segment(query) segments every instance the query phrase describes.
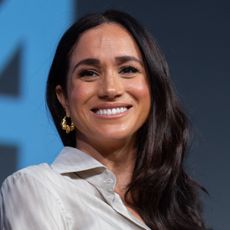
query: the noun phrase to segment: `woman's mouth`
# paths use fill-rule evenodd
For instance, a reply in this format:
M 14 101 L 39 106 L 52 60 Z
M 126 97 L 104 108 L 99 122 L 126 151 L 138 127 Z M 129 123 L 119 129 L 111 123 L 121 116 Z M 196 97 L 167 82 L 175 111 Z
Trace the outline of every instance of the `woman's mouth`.
M 117 107 L 103 108 L 104 107 L 100 108 L 95 108 L 91 110 L 96 114 L 100 116 L 113 116 L 122 114 L 128 111 L 132 106 L 115 106 Z
M 117 107 L 119 108 L 104 109 L 100 109 L 96 111 L 96 114 L 101 115 L 114 115 L 122 113 L 128 110 L 128 108 L 126 107 Z

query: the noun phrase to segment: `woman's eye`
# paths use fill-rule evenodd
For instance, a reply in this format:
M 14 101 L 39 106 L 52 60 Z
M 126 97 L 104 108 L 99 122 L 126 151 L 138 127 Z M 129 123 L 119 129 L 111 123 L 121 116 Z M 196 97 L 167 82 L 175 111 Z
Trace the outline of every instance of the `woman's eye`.
M 119 72 L 119 73 L 124 74 L 131 74 L 139 72 L 140 71 L 136 68 L 132 66 L 125 66 L 127 67 L 122 67 Z
M 98 73 L 96 71 L 92 70 L 83 70 L 79 72 L 79 77 L 82 78 L 91 78 L 99 76 L 98 75 Z

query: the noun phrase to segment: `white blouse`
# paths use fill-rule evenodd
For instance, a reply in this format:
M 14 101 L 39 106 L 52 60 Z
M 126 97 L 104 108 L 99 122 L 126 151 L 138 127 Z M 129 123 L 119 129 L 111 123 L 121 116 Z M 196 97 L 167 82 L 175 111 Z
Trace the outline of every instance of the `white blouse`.
M 151 229 L 137 219 L 127 210 L 120 197 L 114 190 L 116 179 L 112 172 L 99 162 L 87 154 L 75 148 L 65 146 L 51 166 L 46 163 L 26 168 L 19 171 L 10 176 L 3 182 L 0 195 L 0 229 L 3 230 L 97 230 L 149 230 Z

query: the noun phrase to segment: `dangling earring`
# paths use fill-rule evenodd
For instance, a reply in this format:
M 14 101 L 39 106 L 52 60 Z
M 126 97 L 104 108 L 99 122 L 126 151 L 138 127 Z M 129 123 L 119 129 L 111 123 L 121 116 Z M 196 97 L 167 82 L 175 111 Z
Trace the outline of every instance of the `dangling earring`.
M 72 122 L 70 117 L 64 116 L 64 118 L 62 120 L 61 125 L 62 129 L 66 131 L 66 135 L 67 134 L 74 130 L 75 128 L 74 123 Z M 69 126 L 67 123 L 67 119 L 71 121 L 71 123 Z

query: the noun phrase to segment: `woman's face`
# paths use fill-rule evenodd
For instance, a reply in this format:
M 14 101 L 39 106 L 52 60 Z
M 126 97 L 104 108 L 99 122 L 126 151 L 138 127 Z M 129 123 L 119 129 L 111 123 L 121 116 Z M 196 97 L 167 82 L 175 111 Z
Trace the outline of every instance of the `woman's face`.
M 70 58 L 70 65 L 68 73 L 67 88 L 67 99 L 64 95 L 60 86 L 57 87 L 57 95 L 66 112 L 71 118 L 75 125 L 77 130 L 77 138 L 81 138 L 88 143 L 95 143 L 105 145 L 113 141 L 126 141 L 132 139 L 137 131 L 145 122 L 149 114 L 151 101 L 146 72 L 141 54 L 134 40 L 126 30 L 118 24 L 112 23 L 105 23 L 84 32 L 75 46 Z

